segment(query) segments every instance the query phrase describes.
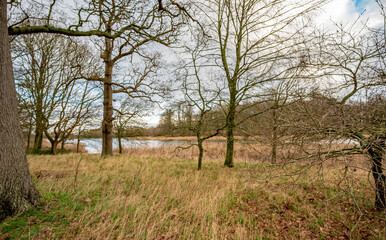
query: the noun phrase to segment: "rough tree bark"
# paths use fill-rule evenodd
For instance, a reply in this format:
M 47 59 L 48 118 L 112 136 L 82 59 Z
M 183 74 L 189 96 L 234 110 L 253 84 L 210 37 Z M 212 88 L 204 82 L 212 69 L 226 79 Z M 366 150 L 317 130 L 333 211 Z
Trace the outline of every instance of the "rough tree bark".
M 40 100 L 38 100 L 38 104 L 37 104 L 35 112 L 36 116 L 35 125 L 35 137 L 33 149 L 35 150 L 39 150 L 42 148 L 43 136 L 44 129 L 43 120 L 42 108 L 42 104 Z
M 235 122 L 236 108 L 236 89 L 235 84 L 229 84 L 230 86 L 230 99 L 228 111 L 227 122 L 227 145 L 226 156 L 224 164 L 224 166 L 231 167 L 229 168 L 234 167 L 233 158 L 234 160 L 234 131 L 236 126 Z
M 30 149 L 30 143 L 32 131 L 32 124 L 33 124 L 32 120 L 33 122 L 32 115 L 29 120 L 28 136 L 27 137 L 27 150 Z
M 119 154 L 122 154 L 123 150 L 122 143 L 122 132 L 120 128 L 118 128 L 117 131 L 118 144 L 119 150 Z
M 272 113 L 273 122 L 272 131 L 272 137 L 271 141 L 272 149 L 271 155 L 272 154 L 271 158 L 271 162 L 272 164 L 276 164 L 277 152 L 278 133 L 278 114 L 277 112 L 278 104 L 276 103 Z
M 386 176 L 383 172 L 382 165 L 383 155 L 385 150 L 380 146 L 376 146 L 374 147 L 369 149 L 368 152 L 371 158 L 372 162 L 372 174 L 374 179 L 375 185 L 375 208 L 381 210 L 386 208 Z
M 199 138 L 198 141 L 199 154 L 198 159 L 198 170 L 201 170 L 202 166 L 203 152 L 204 152 L 203 145 L 203 140 Z
M 28 167 L 18 113 L 16 92 L 13 74 L 7 24 L 7 0 L 0 0 L 0 221 L 6 217 L 16 213 L 24 211 L 41 205 L 40 195 L 36 189 L 31 177 Z
M 102 132 L 102 151 L 101 155 L 104 156 L 109 155 L 113 155 L 113 147 L 112 143 L 113 135 L 113 109 L 112 100 L 113 102 L 112 96 L 113 92 L 112 87 L 112 80 L 113 68 L 114 64 L 112 60 L 113 40 L 106 38 L 105 41 L 105 46 L 104 57 L 105 66 L 104 89 L 103 113 Z M 110 31 L 106 31 L 111 34 L 111 29 Z

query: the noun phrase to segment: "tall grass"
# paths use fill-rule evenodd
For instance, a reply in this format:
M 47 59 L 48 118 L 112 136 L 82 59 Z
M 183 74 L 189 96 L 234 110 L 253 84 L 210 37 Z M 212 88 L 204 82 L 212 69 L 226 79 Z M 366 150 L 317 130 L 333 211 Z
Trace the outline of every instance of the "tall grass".
M 257 159 L 266 154 L 265 148 L 261 148 L 260 155 L 253 156 L 241 147 L 236 149 L 236 166 L 232 169 L 223 167 L 224 149 L 215 144 L 209 144 L 205 162 L 201 171 L 196 171 L 196 150 L 181 151 L 176 155 L 174 148 L 128 150 L 126 154 L 105 158 L 90 154 L 71 154 L 52 156 L 28 156 L 31 171 L 46 204 L 44 208 L 7 219 L 0 226 L 0 239 L 29 239 L 192 239 L 337 239 L 341 238 L 364 239 L 381 239 L 386 235 L 384 213 L 377 212 L 372 208 L 373 197 L 365 171 L 358 170 L 351 172 L 355 179 L 355 200 L 342 192 L 353 185 L 347 182 L 338 183 L 345 169 L 337 165 L 322 169 L 324 182 L 320 178 L 320 166 L 310 167 L 306 173 L 300 177 L 292 176 L 285 173 L 298 169 L 297 165 L 286 165 L 279 168 Z M 362 211 L 358 211 L 356 203 L 360 205 Z M 275 170 L 276 176 L 271 175 Z
M 193 160 L 197 159 L 199 151 L 197 147 L 198 146 L 186 144 L 179 147 L 175 147 L 169 146 L 159 148 L 159 147 L 150 148 L 146 146 L 137 148 L 139 147 L 127 148 L 123 149 L 123 154 L 133 156 L 158 158 L 156 157 L 167 158 L 186 159 Z M 235 154 L 234 157 L 236 162 L 245 162 L 268 161 L 270 158 L 269 146 L 259 144 L 247 145 L 236 142 L 234 150 Z M 216 161 L 220 162 L 225 159 L 226 149 L 226 141 L 205 141 L 204 144 L 204 160 L 211 161 Z M 119 152 L 116 148 L 114 152 Z

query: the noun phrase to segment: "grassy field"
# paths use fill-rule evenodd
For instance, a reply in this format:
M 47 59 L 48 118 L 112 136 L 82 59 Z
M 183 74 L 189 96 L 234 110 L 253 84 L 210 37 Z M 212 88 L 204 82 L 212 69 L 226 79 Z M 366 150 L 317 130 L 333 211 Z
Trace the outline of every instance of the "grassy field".
M 211 153 L 221 157 L 208 158 L 204 160 L 203 170 L 196 171 L 196 161 L 188 158 L 195 157 L 195 150 L 189 150 L 183 154 L 177 154 L 170 149 L 144 150 L 129 151 L 124 155 L 102 158 L 98 155 L 85 154 L 41 155 L 28 155 L 31 172 L 45 203 L 42 208 L 12 217 L 0 223 L 0 239 L 385 239 L 386 233 L 385 213 L 373 210 L 373 195 L 366 171 L 354 170 L 347 172 L 344 166 L 331 162 L 325 165 L 315 165 L 299 176 L 288 174 L 303 169 L 301 165 L 274 166 L 264 162 L 242 160 L 243 154 L 236 152 L 236 166 L 232 169 L 223 167 L 221 152 Z M 344 172 L 346 177 L 342 178 Z

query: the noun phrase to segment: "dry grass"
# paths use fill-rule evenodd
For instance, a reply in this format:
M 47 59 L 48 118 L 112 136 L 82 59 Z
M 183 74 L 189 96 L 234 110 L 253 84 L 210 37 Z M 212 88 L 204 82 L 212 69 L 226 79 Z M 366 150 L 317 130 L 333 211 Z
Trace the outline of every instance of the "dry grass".
M 197 140 L 196 136 L 176 136 L 172 137 L 162 136 L 137 136 L 139 137 L 134 137 L 129 139 L 138 140 L 160 140 L 165 141 L 174 140 L 189 141 L 193 141 Z M 226 139 L 225 137 L 221 136 L 215 136 L 210 139 L 212 140 L 220 141 L 219 140 L 225 141 Z M 236 139 L 241 139 L 241 137 L 237 136 L 236 135 Z
M 345 170 L 344 166 L 336 165 L 322 166 L 314 165 L 299 177 L 287 174 L 304 168 L 296 165 L 274 166 L 261 161 L 249 162 L 245 159 L 250 157 L 240 145 L 236 149 L 236 166 L 232 169 L 222 167 L 224 150 L 215 144 L 209 144 L 202 172 L 196 170 L 196 161 L 186 159 L 195 158 L 196 150 L 183 151 L 176 157 L 172 148 L 132 150 L 130 154 L 103 158 L 98 155 L 84 154 L 72 154 L 53 156 L 28 156 L 31 171 L 46 204 L 42 209 L 8 219 L 0 224 L 0 238 L 63 239 L 313 239 L 382 239 L 386 236 L 385 221 L 385 213 L 373 211 L 373 195 L 367 179 L 367 173 L 361 170 L 349 171 L 347 177 L 342 180 Z M 267 154 L 262 146 L 260 154 Z M 354 199 L 348 194 L 354 194 Z
M 158 157 L 168 158 L 185 159 L 193 160 L 197 159 L 199 152 L 197 146 L 190 146 L 186 144 L 180 148 L 172 147 L 150 148 L 146 147 L 140 148 L 129 148 L 123 149 L 123 154 L 132 156 L 143 157 L 157 158 Z M 247 145 L 239 143 L 236 143 L 234 149 L 234 153 L 235 162 L 248 162 L 265 161 L 269 161 L 270 157 L 269 147 L 265 145 L 257 144 Z M 204 151 L 204 161 L 217 161 L 221 162 L 225 158 L 226 150 L 226 141 L 206 141 L 204 144 L 205 153 Z
M 151 148 L 146 146 L 144 147 L 136 147 L 123 149 L 123 154 L 137 157 L 156 158 L 162 157 L 163 158 L 168 158 L 196 160 L 199 152 L 197 146 L 186 144 L 179 147 L 174 147 L 170 146 L 162 147 L 157 147 Z M 269 145 L 257 142 L 250 142 L 236 141 L 234 148 L 234 161 L 238 163 L 242 163 L 271 162 L 271 148 Z M 225 159 L 226 151 L 226 142 L 221 140 L 210 140 L 204 142 L 204 165 L 206 161 L 217 161 L 221 162 Z M 277 163 L 285 164 L 286 163 L 293 162 L 293 159 L 304 156 L 304 152 L 294 148 L 293 146 L 285 146 L 278 148 L 277 154 Z M 323 149 L 318 149 L 321 151 L 333 150 L 340 149 L 348 145 L 332 145 Z M 308 150 L 317 148 L 317 146 L 311 146 Z M 359 163 L 365 162 L 361 156 Z M 115 149 L 114 153 L 118 153 L 118 149 Z M 332 162 L 326 160 L 326 164 Z M 333 160 L 334 164 L 338 161 Z

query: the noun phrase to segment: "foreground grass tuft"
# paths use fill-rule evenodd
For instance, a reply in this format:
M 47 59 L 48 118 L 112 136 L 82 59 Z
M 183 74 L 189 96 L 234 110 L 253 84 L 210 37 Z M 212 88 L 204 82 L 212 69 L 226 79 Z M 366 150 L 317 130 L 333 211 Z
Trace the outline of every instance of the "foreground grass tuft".
M 325 181 L 310 181 L 311 173 L 295 180 L 289 177 L 274 178 L 264 182 L 255 181 L 252 175 L 267 172 L 271 166 L 260 163 L 252 165 L 245 164 L 237 165 L 232 169 L 224 168 L 220 162 L 212 161 L 206 162 L 202 171 L 196 171 L 196 161 L 186 160 L 120 156 L 101 158 L 97 155 L 68 154 L 55 156 L 41 155 L 29 155 L 28 158 L 33 176 L 46 204 L 42 208 L 7 219 L 0 224 L 0 239 L 128 239 L 349 239 L 382 239 L 386 235 L 384 213 L 376 212 L 372 207 L 373 196 L 366 181 L 358 181 L 356 200 L 363 211 L 358 211 L 358 207 L 347 194 L 342 194 L 342 186 L 336 187 L 334 174 L 325 176 Z

